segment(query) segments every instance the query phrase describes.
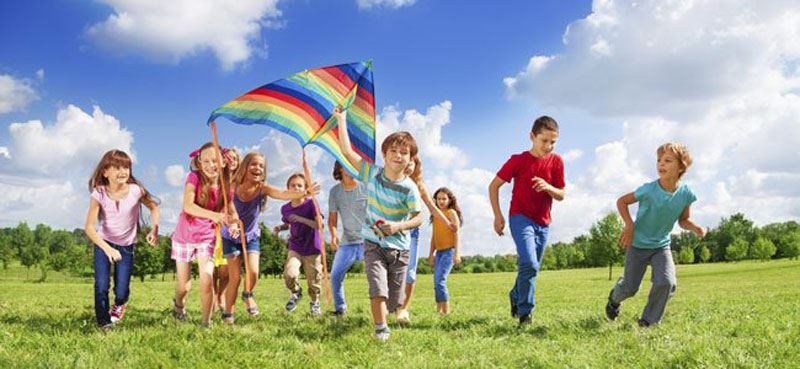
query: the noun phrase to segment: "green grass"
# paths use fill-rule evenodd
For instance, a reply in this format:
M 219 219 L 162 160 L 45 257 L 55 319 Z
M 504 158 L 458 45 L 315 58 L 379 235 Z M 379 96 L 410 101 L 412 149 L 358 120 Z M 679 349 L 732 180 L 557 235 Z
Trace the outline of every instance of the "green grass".
M 25 270 L 0 271 L 0 367 L 80 367 L 93 368 L 115 365 L 123 367 L 504 367 L 796 367 L 800 356 L 800 261 L 781 261 L 678 266 L 678 288 L 661 325 L 645 330 L 635 324 L 646 299 L 649 283 L 645 281 L 638 295 L 624 303 L 621 317 L 615 322 L 606 322 L 602 311 L 612 282 L 607 280 L 607 268 L 542 272 L 537 283 L 537 305 L 533 324 L 519 331 L 508 313 L 507 293 L 515 274 L 453 274 L 449 283 L 454 312 L 443 319 L 435 313 L 431 275 L 421 276 L 412 311 L 413 326 L 403 329 L 394 327 L 389 343 L 376 342 L 371 336 L 366 282 L 362 276 L 347 279 L 346 286 L 351 310 L 348 320 L 338 321 L 328 317 L 314 319 L 307 315 L 307 297 L 293 314 L 283 313 L 283 305 L 288 295 L 280 279 L 264 278 L 255 291 L 263 314 L 257 320 L 244 315 L 240 305 L 236 326 L 223 326 L 217 318 L 211 330 L 198 328 L 199 300 L 195 289 L 190 297 L 191 322 L 179 323 L 169 317 L 173 283 L 160 281 L 132 282 L 132 294 L 125 320 L 106 336 L 95 328 L 91 282 L 67 279 L 53 273 L 55 282 L 37 283 L 23 280 Z

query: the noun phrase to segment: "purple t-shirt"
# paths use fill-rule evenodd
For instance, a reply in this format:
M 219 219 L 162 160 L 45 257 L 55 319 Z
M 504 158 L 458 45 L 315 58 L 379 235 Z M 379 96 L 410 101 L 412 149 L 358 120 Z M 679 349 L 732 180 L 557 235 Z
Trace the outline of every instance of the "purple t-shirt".
M 291 202 L 287 203 L 281 207 L 282 221 L 290 226 L 290 236 L 288 240 L 288 247 L 302 256 L 321 254 L 321 240 L 320 231 L 300 222 L 290 222 L 289 217 L 293 214 L 312 220 L 316 220 L 316 209 L 311 199 L 307 199 L 297 207 L 292 206 Z

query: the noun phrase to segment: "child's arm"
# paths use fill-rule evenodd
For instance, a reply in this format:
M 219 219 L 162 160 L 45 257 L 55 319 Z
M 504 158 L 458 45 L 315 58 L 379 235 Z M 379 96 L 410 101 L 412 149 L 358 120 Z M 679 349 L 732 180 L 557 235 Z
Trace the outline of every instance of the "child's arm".
M 547 193 L 554 199 L 560 201 L 564 199 L 565 195 L 565 190 L 557 188 L 547 182 L 543 179 L 535 176 L 532 180 L 532 185 L 534 190 L 538 192 L 542 192 L 543 191 Z
M 634 231 L 634 224 L 629 211 L 629 205 L 630 205 L 639 201 L 635 196 L 634 192 L 630 192 L 620 197 L 617 201 L 617 209 L 624 223 L 624 227 L 619 242 L 622 247 L 626 249 L 630 246 L 633 239 Z
M 339 242 L 337 231 L 338 217 L 338 212 L 329 212 L 329 216 L 328 221 L 329 229 L 331 236 L 331 243 L 330 241 L 331 250 L 335 252 L 338 248 Z
M 420 181 L 416 183 L 422 199 L 424 203 L 433 216 L 439 219 L 445 223 L 452 231 L 455 231 L 456 229 L 453 224 L 444 214 L 434 203 L 424 183 L 420 179 Z
M 347 112 L 339 108 L 336 108 L 333 113 L 338 121 L 338 133 L 342 151 L 345 156 L 357 170 L 360 170 L 362 165 L 362 158 L 352 149 L 348 131 L 347 130 L 347 122 L 346 118 Z
M 85 225 L 85 232 L 88 238 L 105 253 L 111 263 L 121 260 L 122 257 L 118 250 L 113 248 L 98 235 L 95 229 L 95 221 L 98 217 L 100 208 L 99 202 L 94 198 L 90 198 L 90 204 Z
M 705 234 L 704 228 L 700 227 L 690 219 L 690 212 L 691 204 L 686 206 L 681 215 L 678 222 L 679 225 L 682 229 L 694 232 L 699 238 L 703 238 Z
M 279 225 L 278 225 L 273 228 L 273 234 L 276 236 L 278 236 L 281 231 L 288 230 L 290 225 L 283 223 Z
M 455 225 L 454 238 L 454 257 L 453 259 L 454 265 L 461 265 L 460 250 L 460 223 L 457 214 L 453 211 L 449 211 L 448 215 L 452 224 Z
M 496 233 L 500 236 L 504 235 L 505 220 L 500 209 L 499 202 L 499 190 L 506 182 L 500 178 L 496 176 L 492 181 L 489 186 L 489 197 L 493 212 L 494 212 L 494 229 Z
M 422 224 L 423 217 L 421 212 L 413 212 L 411 218 L 405 221 L 396 222 L 390 221 L 386 221 L 381 224 L 380 227 L 383 233 L 388 236 L 396 233 L 402 231 L 412 229 L 418 227 Z
M 151 231 L 147 234 L 146 239 L 151 246 L 155 246 L 158 240 L 158 231 L 160 219 L 160 213 L 158 205 L 151 199 L 149 200 L 144 200 L 143 204 L 149 209 L 152 227 Z
M 435 249 L 433 235 L 431 238 L 430 244 L 430 248 L 428 260 L 429 264 L 432 269 L 435 267 Z
M 318 230 L 322 228 L 321 224 L 320 224 L 314 220 L 309 219 L 295 214 L 291 214 L 288 219 L 289 221 L 294 222 L 298 222 L 304 224 L 313 229 Z
M 309 188 L 305 193 L 300 193 L 288 190 L 278 188 L 269 184 L 262 184 L 262 192 L 273 199 L 291 201 L 289 200 L 301 199 L 311 195 L 312 194 L 318 194 L 320 190 L 320 185 L 316 182 L 310 185 Z
M 228 223 L 231 221 L 226 214 L 214 212 L 203 208 L 195 203 L 195 185 L 191 183 L 187 183 L 183 195 L 183 211 L 190 216 L 199 217 L 210 219 L 216 223 Z

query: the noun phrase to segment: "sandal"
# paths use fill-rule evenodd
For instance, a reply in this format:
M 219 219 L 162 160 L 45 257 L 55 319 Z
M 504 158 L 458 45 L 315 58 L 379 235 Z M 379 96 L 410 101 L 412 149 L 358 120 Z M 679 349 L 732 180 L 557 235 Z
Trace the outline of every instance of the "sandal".
M 233 313 L 228 313 L 222 312 L 221 317 L 224 324 L 229 325 L 233 325 L 235 320 L 235 317 Z
M 251 292 L 243 291 L 242 294 L 242 298 L 243 302 L 247 305 L 246 311 L 253 317 L 258 316 L 260 312 L 256 303 L 255 304 L 254 296 L 252 290 Z M 248 300 L 252 301 L 252 303 L 248 303 Z
M 184 306 L 178 304 L 176 299 L 173 298 L 173 305 L 174 305 L 172 314 L 175 319 L 181 321 L 185 321 L 188 319 L 188 315 L 186 311 Z

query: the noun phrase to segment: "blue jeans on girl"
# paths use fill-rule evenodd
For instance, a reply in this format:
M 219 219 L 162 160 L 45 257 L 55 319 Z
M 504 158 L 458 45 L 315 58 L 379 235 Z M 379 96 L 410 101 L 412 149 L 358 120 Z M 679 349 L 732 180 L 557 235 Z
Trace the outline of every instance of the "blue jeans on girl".
M 100 326 L 111 324 L 110 310 L 108 293 L 110 286 L 111 264 L 108 258 L 101 248 L 95 245 L 94 250 L 94 291 L 95 311 L 97 322 Z M 129 287 L 131 274 L 134 261 L 134 245 L 124 246 L 118 245 L 105 241 L 112 247 L 121 253 L 122 258 L 115 263 L 114 272 L 114 287 L 115 305 L 123 305 L 128 301 L 129 295 Z

